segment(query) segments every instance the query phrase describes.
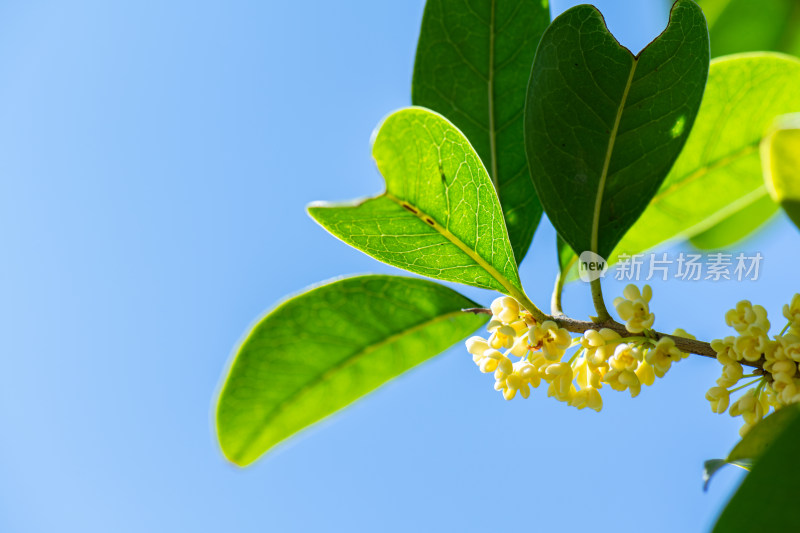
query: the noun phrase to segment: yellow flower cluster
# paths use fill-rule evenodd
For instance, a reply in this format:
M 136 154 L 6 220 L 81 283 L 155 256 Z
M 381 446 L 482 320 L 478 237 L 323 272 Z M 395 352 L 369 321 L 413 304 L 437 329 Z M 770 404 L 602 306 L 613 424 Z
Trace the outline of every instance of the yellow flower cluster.
M 676 348 L 674 341 L 669 336 L 656 340 L 653 336 L 623 337 L 612 329 L 589 330 L 573 341 L 568 331 L 549 319 L 539 324 L 512 297 L 499 297 L 491 304 L 492 318 L 487 327 L 490 334 L 488 339 L 476 336 L 466 340 L 467 349 L 483 373 L 494 373 L 496 391 L 501 391 L 506 400 L 514 399 L 518 391 L 523 398 L 529 398 L 531 388 L 536 388 L 543 382 L 548 384 L 547 395 L 579 409 L 588 408 L 600 411 L 603 404 L 599 390 L 605 384 L 618 391 L 629 390 L 633 398 L 640 393 L 641 385 L 652 385 L 657 377 L 663 377 L 672 364 L 688 356 Z M 631 284 L 624 291 L 625 298 L 617 298 L 617 308 L 629 332 L 636 333 L 646 332 L 653 326 L 654 316 L 647 307 L 653 294 L 647 285 L 642 292 Z M 566 353 L 571 347 L 579 347 L 567 360 L 563 360 Z M 681 329 L 675 335 L 693 338 Z M 515 362 L 511 361 L 512 356 L 521 358 Z
M 731 416 L 742 416 L 744 424 L 740 430 L 742 436 L 772 409 L 778 409 L 789 404 L 800 402 L 800 373 L 797 366 L 800 361 L 800 294 L 795 294 L 790 303 L 784 306 L 783 313 L 788 322 L 781 333 L 771 338 L 769 334 L 770 325 L 765 308 L 747 301 L 741 301 L 725 315 L 726 324 L 736 329 L 737 335 L 711 341 L 711 346 L 716 353 L 718 362 L 723 366 L 722 373 L 715 386 L 708 390 L 706 397 L 715 413 L 729 412 Z M 757 364 L 764 370 L 748 375 L 744 374 L 743 362 Z M 746 389 L 738 400 L 731 402 L 731 393 Z M 749 377 L 757 378 L 735 388 L 740 380 Z

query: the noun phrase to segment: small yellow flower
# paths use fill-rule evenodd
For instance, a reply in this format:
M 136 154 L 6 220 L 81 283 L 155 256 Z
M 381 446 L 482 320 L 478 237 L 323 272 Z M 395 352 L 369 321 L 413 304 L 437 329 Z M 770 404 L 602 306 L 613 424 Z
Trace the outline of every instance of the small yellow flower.
M 566 329 L 558 327 L 556 323 L 548 320 L 538 325 L 531 327 L 528 334 L 529 342 L 534 349 L 541 349 L 545 358 L 551 361 L 555 361 L 561 358 L 569 347 L 571 343 L 571 337 L 569 333 Z
M 547 393 L 547 397 L 555 397 L 559 401 L 569 403 L 578 391 L 570 382 L 568 388 L 564 389 L 561 387 L 561 383 L 556 383 L 555 381 L 550 383 Z
M 588 362 L 592 366 L 597 367 L 606 363 L 613 353 L 616 346 L 622 341 L 622 337 L 615 331 L 607 328 L 603 328 L 599 330 L 586 330 L 580 340 L 581 345 L 585 348 L 585 356 Z
M 637 396 L 641 389 L 641 383 L 636 373 L 639 365 L 643 358 L 640 350 L 627 343 L 622 343 L 617 346 L 613 355 L 609 360 L 609 364 L 610 368 L 603 377 L 603 381 L 611 386 L 612 389 L 619 391 L 629 389 L 632 398 Z
M 791 323 L 795 329 L 800 329 L 800 294 L 795 293 L 792 298 L 790 304 L 785 304 L 783 307 L 783 314 L 786 319 Z
M 501 322 L 501 321 L 492 319 L 487 326 L 487 329 L 491 334 L 488 340 L 490 347 L 496 349 L 506 349 L 511 348 L 514 344 L 516 333 L 514 328 Z
M 723 339 L 713 339 L 710 344 L 712 349 L 716 352 L 718 361 L 723 365 L 731 364 L 742 359 L 742 357 L 735 349 L 734 345 L 737 337 L 729 336 Z
M 467 351 L 473 356 L 473 360 L 478 364 L 484 353 L 489 347 L 487 340 L 478 336 L 474 336 L 467 339 L 466 343 Z
M 504 296 L 495 299 L 492 303 L 491 306 L 492 313 L 494 318 L 506 324 L 509 324 L 520 319 L 520 304 L 513 298 L 508 296 Z
M 800 363 L 800 337 L 792 334 L 784 335 L 778 338 L 778 351 L 784 356 L 792 361 Z
M 635 373 L 641 384 L 648 386 L 652 386 L 655 380 L 655 376 L 654 367 L 645 361 L 642 361 L 639 365 L 635 372 Z
M 709 389 L 705 396 L 705 397 L 711 404 L 711 411 L 718 414 L 724 413 L 728 409 L 730 398 L 730 392 L 725 388 L 716 386 Z
M 718 386 L 727 388 L 736 384 L 743 376 L 743 368 L 741 364 L 742 363 L 734 362 L 725 366 L 724 364 L 722 375 L 716 382 Z
M 644 360 L 653 367 L 654 374 L 661 379 L 671 367 L 673 362 L 681 360 L 684 355 L 675 345 L 674 340 L 668 337 L 662 337 L 653 348 L 648 351 Z
M 729 412 L 731 416 L 737 416 L 741 415 L 747 425 L 751 426 L 758 422 L 764 415 L 763 405 L 756 396 L 754 390 L 746 391 L 742 397 L 731 405 Z
M 515 339 L 510 352 L 517 357 L 524 357 L 530 349 L 527 332 L 528 330 L 528 326 L 524 320 L 519 320 L 508 325 L 515 330 Z
M 753 306 L 748 300 L 743 300 L 737 303 L 736 308 L 728 311 L 725 315 L 725 319 L 726 323 L 740 333 L 747 332 L 749 328 L 754 326 L 765 332 L 769 330 L 770 325 L 767 319 L 767 312 L 762 306 L 758 305 Z
M 495 385 L 495 389 L 502 392 L 505 399 L 509 400 L 513 399 L 518 391 L 523 398 L 528 398 L 530 394 L 530 387 L 535 388 L 539 386 L 541 379 L 537 370 L 531 363 L 525 360 L 521 360 L 513 364 L 513 371 L 507 376 L 501 379 L 497 379 Z
M 597 389 L 592 387 L 586 387 L 576 391 L 569 400 L 569 405 L 575 407 L 580 410 L 588 407 L 598 412 L 602 409 L 603 404 L 601 395 Z
M 629 284 L 623 291 L 623 297 L 617 297 L 614 301 L 614 305 L 620 317 L 626 324 L 626 329 L 632 333 L 640 333 L 653 327 L 655 315 L 649 311 L 649 302 L 652 297 L 652 291 L 649 285 L 645 285 L 641 293 L 635 285 Z
M 766 334 L 766 331 L 756 325 L 752 325 L 747 328 L 746 332 L 737 337 L 734 342 L 734 348 L 737 354 L 743 359 L 749 362 L 755 362 L 761 359 L 762 355 L 773 347 L 773 343 Z
M 510 374 L 513 370 L 513 366 L 511 360 L 501 352 L 495 349 L 487 349 L 476 362 L 483 373 L 489 373 L 499 371 L 503 374 Z
M 544 379 L 549 382 L 555 387 L 556 393 L 557 399 L 568 398 L 574 375 L 572 367 L 568 364 L 564 362 L 559 362 L 548 365 L 545 370 Z

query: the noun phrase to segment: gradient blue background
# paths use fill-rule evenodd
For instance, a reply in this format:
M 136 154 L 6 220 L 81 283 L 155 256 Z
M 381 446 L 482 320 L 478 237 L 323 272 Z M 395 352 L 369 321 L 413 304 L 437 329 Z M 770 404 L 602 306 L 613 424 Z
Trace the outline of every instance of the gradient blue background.
M 420 367 L 242 471 L 225 462 L 215 443 L 210 411 L 231 350 L 255 318 L 288 293 L 344 273 L 395 272 L 330 237 L 304 214 L 304 206 L 315 199 L 339 200 L 376 193 L 383 187 L 369 155 L 369 133 L 386 113 L 409 104 L 411 72 L 423 1 L 341 1 L 335 2 L 104 2 L 5 2 L 0 5 L 0 449 L 0 532 L 454 531 L 705 531 L 741 476 L 732 468 L 721 472 L 704 495 L 700 480 L 702 460 L 723 455 L 737 439 L 738 420 L 712 414 L 703 396 L 720 371 L 715 362 L 694 357 L 635 399 L 608 391 L 603 413 L 577 412 L 536 393 L 527 401 L 505 402 L 460 346 Z M 654 310 L 661 330 L 681 326 L 708 339 L 727 334 L 721 314 L 743 296 L 764 304 L 778 323 L 780 307 L 796 289 L 782 281 L 796 278 L 798 234 L 783 218 L 736 249 L 766 256 L 758 283 L 655 282 Z M 668 16 L 663 1 L 626 2 L 597 1 L 620 41 L 637 51 L 662 30 Z M 553 229 L 544 223 L 521 270 L 533 298 L 546 306 L 555 270 Z M 588 288 L 578 283 L 567 288 L 565 306 L 572 315 L 587 316 Z M 488 304 L 491 294 L 465 288 L 468 295 Z M 556 1 L 555 14 L 578 2 Z M 621 284 L 608 282 L 608 297 L 621 291 Z

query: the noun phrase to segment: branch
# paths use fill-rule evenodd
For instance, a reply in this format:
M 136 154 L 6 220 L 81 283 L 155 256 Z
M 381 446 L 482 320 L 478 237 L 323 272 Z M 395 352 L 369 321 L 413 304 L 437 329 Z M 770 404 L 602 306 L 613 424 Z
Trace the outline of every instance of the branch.
M 599 322 L 582 321 L 563 316 L 548 316 L 547 319 L 555 322 L 560 326 L 574 333 L 583 333 L 590 329 L 598 330 L 604 328 L 612 329 L 623 337 L 640 336 L 640 334 L 633 334 L 627 331 L 624 325 L 619 323 L 612 319 Z M 685 352 L 716 359 L 716 353 L 708 342 L 681 337 L 659 332 L 654 332 L 654 339 L 657 340 L 663 337 L 668 337 L 672 339 L 679 350 Z M 491 309 L 481 308 L 468 308 L 461 311 L 477 314 L 492 314 Z M 762 369 L 763 359 L 756 362 L 751 362 L 744 360 L 740 361 L 741 365 Z

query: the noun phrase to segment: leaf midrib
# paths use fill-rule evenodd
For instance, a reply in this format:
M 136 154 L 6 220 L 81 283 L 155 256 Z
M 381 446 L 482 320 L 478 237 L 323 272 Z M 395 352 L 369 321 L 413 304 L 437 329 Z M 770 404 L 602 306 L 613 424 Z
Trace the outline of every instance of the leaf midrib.
M 448 319 L 461 315 L 463 311 L 457 310 L 443 314 L 400 331 L 362 349 L 350 355 L 332 367 L 317 375 L 294 391 L 265 415 L 261 423 L 249 434 L 245 445 L 240 448 L 237 454 L 230 457 L 237 463 L 252 447 L 263 433 L 265 427 L 292 406 L 297 404 L 300 399 L 317 386 L 331 379 L 335 373 L 355 364 L 366 356 L 378 350 L 395 342 L 401 338 Z
M 423 211 L 418 206 L 413 205 L 416 212 L 407 211 L 415 216 L 423 222 L 426 226 L 434 228 L 439 233 L 466 254 L 481 267 L 489 273 L 508 293 L 518 299 L 520 291 L 511 284 L 509 280 L 465 243 L 442 225 L 433 217 Z M 382 195 L 401 207 L 412 204 L 410 202 L 404 201 L 387 191 Z
M 629 75 L 621 99 L 613 127 L 611 131 L 603 166 L 596 195 L 590 246 L 592 252 L 598 253 L 599 227 L 600 212 L 609 168 L 619 127 L 629 92 L 631 87 L 638 62 L 638 58 L 633 57 Z

